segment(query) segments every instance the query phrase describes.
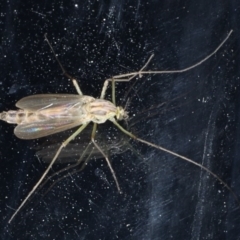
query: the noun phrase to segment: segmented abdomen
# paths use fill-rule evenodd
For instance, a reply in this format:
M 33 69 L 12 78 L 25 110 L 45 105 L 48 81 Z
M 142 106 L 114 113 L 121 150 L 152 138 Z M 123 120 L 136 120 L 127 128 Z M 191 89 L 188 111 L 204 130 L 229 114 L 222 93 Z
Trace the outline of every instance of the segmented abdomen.
M 7 112 L 5 112 L 5 111 L 0 114 L 0 119 L 9 123 L 14 124 L 20 124 L 24 122 L 35 121 L 39 120 L 39 118 L 38 114 L 30 112 L 26 110 L 21 110 L 22 109 L 18 110 L 11 110 Z

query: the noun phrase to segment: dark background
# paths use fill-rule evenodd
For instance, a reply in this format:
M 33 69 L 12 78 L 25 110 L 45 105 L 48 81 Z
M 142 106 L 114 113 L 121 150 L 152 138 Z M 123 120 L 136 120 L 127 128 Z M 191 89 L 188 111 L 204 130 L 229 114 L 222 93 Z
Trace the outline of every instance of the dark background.
M 0 31 L 1 36 L 0 57 L 1 78 L 0 83 L 0 111 L 15 109 L 15 103 L 23 97 L 38 93 L 76 93 L 70 81 L 63 77 L 60 69 L 43 37 L 46 32 L 62 63 L 70 73 L 78 79 L 82 90 L 86 95 L 99 96 L 101 87 L 105 79 L 111 76 L 140 69 L 152 53 L 156 54 L 148 68 L 154 70 L 168 70 L 185 68 L 202 59 L 215 49 L 231 29 L 235 30 L 227 43 L 209 60 L 200 66 L 186 73 L 146 76 L 138 80 L 133 88 L 130 83 L 117 84 L 118 104 L 124 105 L 129 97 L 128 109 L 130 117 L 128 124 L 129 129 L 140 137 L 188 157 L 210 169 L 230 185 L 236 194 L 240 197 L 239 121 L 240 101 L 239 87 L 240 83 L 239 24 L 240 4 L 233 0 L 210 1 L 206 0 L 186 1 L 27 1 L 5 1 L 1 0 Z M 41 141 L 25 141 L 16 138 L 13 133 L 14 126 L 1 121 L 0 129 L 0 238 L 5 240 L 12 239 L 164 239 L 240 239 L 240 208 L 229 191 L 215 179 L 200 168 L 168 154 L 127 139 L 112 129 L 101 134 L 99 140 L 119 137 L 128 143 L 120 147 L 121 155 L 113 152 L 110 156 L 123 193 L 119 194 L 105 160 L 93 154 L 93 159 L 82 172 L 76 174 L 68 173 L 66 178 L 59 182 L 44 196 L 39 192 L 31 199 L 15 218 L 11 224 L 7 223 L 11 216 L 40 177 L 47 165 L 36 154 L 36 148 L 43 149 Z M 77 146 L 81 155 L 81 143 L 89 141 L 82 137 Z M 52 172 L 63 167 L 57 163 Z M 49 188 L 49 184 L 43 187 L 43 192 Z M 71 162 L 71 150 L 67 159 Z M 123 97 L 129 89 L 127 99 Z

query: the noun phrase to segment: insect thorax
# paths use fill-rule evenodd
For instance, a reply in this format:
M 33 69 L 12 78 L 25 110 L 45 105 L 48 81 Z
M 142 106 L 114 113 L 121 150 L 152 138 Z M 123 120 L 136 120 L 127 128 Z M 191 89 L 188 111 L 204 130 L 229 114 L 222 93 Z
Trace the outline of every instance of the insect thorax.
M 127 115 L 122 107 L 117 107 L 111 102 L 107 100 L 101 99 L 95 99 L 94 101 L 88 104 L 88 111 L 92 117 L 92 121 L 99 124 L 111 119 L 115 117 L 120 120 L 124 118 L 126 118 Z

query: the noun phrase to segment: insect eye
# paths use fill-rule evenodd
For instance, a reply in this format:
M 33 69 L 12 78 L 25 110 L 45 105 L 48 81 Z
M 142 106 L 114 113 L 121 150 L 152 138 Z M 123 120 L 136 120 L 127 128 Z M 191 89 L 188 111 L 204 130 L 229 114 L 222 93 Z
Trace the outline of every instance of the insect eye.
M 119 120 L 127 119 L 128 117 L 128 113 L 121 107 L 117 107 L 117 111 L 116 118 Z

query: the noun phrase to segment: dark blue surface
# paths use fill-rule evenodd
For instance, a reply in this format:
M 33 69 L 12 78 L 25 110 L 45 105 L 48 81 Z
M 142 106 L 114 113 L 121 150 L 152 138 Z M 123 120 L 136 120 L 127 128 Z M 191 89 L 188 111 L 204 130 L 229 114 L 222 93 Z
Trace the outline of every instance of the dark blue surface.
M 202 59 L 215 49 L 231 29 L 235 30 L 231 37 L 215 56 L 200 66 L 186 73 L 148 76 L 139 79 L 134 87 L 126 83 L 117 84 L 118 104 L 125 105 L 127 100 L 122 98 L 128 89 L 130 98 L 128 109 L 130 117 L 128 125 L 133 132 L 140 137 L 188 157 L 210 169 L 230 185 L 236 194 L 240 197 L 240 160 L 239 156 L 240 142 L 240 100 L 239 15 L 240 4 L 236 1 L 214 1 L 198 0 L 191 1 L 120 1 L 2 1 L 0 30 L 1 38 L 1 49 L 0 66 L 1 72 L 0 105 L 1 111 L 13 109 L 16 102 L 25 96 L 38 93 L 76 93 L 69 80 L 64 78 L 43 37 L 46 32 L 62 63 L 69 73 L 78 79 L 82 90 L 86 95 L 99 96 L 104 79 L 117 74 L 139 70 L 151 54 L 156 54 L 148 68 L 152 70 L 168 70 L 185 68 Z M 176 239 L 240 239 L 240 209 L 230 192 L 214 178 L 197 167 L 173 156 L 132 141 L 122 148 L 123 154 L 111 154 L 112 163 L 118 178 L 124 195 L 119 194 L 106 163 L 96 155 L 83 171 L 65 178 L 57 184 L 43 197 L 37 192 L 16 217 L 11 224 L 7 223 L 13 213 L 40 177 L 47 165 L 35 156 L 36 148 L 41 146 L 40 141 L 26 141 L 17 139 L 13 133 L 14 126 L 0 122 L 0 238 L 5 240 L 12 239 Z M 112 138 L 119 137 L 119 133 L 105 130 L 106 139 L 110 133 Z M 52 173 L 63 166 L 57 164 Z M 46 191 L 51 184 L 47 184 L 42 190 Z M 85 134 L 82 140 L 86 143 Z

